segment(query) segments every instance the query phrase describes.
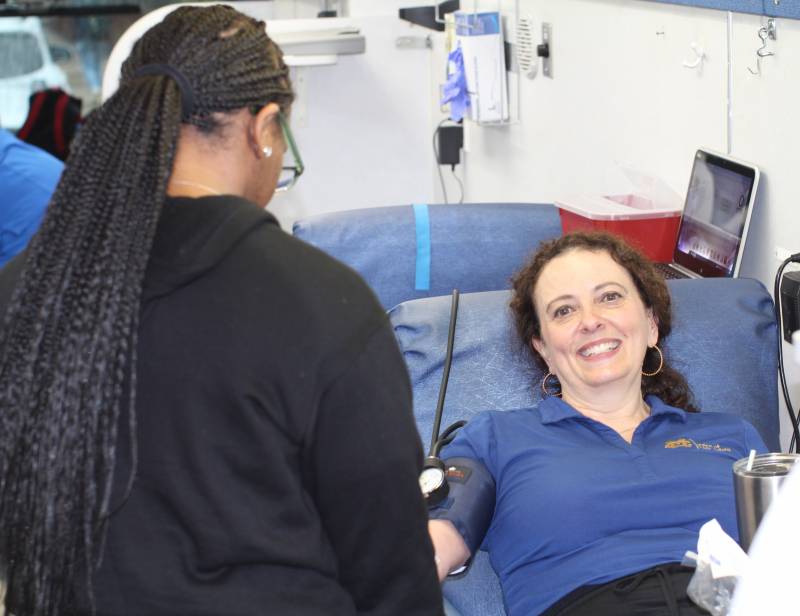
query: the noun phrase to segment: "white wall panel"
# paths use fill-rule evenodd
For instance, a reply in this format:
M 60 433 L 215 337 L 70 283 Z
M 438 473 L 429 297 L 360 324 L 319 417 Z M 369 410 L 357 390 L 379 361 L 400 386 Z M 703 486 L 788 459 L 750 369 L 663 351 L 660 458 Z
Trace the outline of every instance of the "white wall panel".
M 468 126 L 470 149 L 467 159 L 468 199 L 475 200 L 491 199 L 494 194 L 523 200 L 548 201 L 573 191 L 612 191 L 629 187 L 615 162 L 628 162 L 661 177 L 682 194 L 695 148 L 699 145 L 723 150 L 726 142 L 727 53 L 725 13 L 627 1 L 558 0 L 522 0 L 519 13 L 532 15 L 537 25 L 546 20 L 553 26 L 553 80 L 539 75 L 533 80 L 521 79 L 519 124 L 501 128 Z M 683 68 L 682 61 L 693 59 L 692 41 L 702 45 L 708 55 L 701 71 Z
M 775 55 L 761 60 L 761 75 L 753 76 L 746 67 L 755 67 L 755 51 L 761 44 L 756 32 L 766 19 L 749 15 L 734 15 L 733 22 L 733 149 L 736 154 L 758 164 L 762 171 L 760 197 L 752 217 L 750 239 L 742 266 L 742 274 L 759 279 L 772 291 L 775 273 L 780 263 L 775 257 L 775 247 L 800 253 L 800 183 L 798 173 L 800 130 L 800 21 L 790 20 L 777 20 L 777 40 L 768 42 Z M 795 406 L 800 402 L 800 369 L 793 364 L 791 345 L 784 343 L 788 381 Z M 782 443 L 786 451 L 790 436 L 790 428 L 786 413 L 781 411 Z
M 366 54 L 339 57 L 337 65 L 295 68 L 292 73 L 298 96 L 293 109 L 292 127 L 307 167 L 306 174 L 292 191 L 277 195 L 269 206 L 286 228 L 295 220 L 319 213 L 381 205 L 432 201 L 435 169 L 430 137 L 430 51 L 426 49 L 397 50 L 395 46 L 396 37 L 405 35 L 424 36 L 425 32 L 391 17 L 360 17 L 347 20 L 359 26 L 366 39 Z

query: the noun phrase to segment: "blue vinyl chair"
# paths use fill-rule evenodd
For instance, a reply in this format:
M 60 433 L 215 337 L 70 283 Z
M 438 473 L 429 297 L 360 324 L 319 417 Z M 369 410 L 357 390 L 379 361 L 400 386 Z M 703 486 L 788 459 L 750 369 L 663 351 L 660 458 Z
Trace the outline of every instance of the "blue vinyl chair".
M 778 333 L 770 295 L 759 282 L 749 279 L 670 280 L 674 311 L 673 331 L 663 350 L 673 365 L 686 376 L 701 410 L 739 414 L 755 425 L 771 451 L 779 451 L 778 391 L 776 378 Z M 543 375 L 517 340 L 510 317 L 508 291 L 462 294 L 460 300 L 453 358 L 442 423 L 442 428 L 459 419 L 469 419 L 481 411 L 511 409 L 534 405 L 541 397 L 539 384 Z M 445 354 L 451 298 L 444 296 L 404 302 L 390 311 L 390 319 L 411 375 L 417 424 L 424 444 L 429 444 Z M 499 583 L 485 552 L 478 552 L 469 571 L 463 578 L 446 582 L 443 589 L 451 613 L 466 616 L 501 616 L 505 613 Z
M 470 204 L 426 204 L 379 207 L 322 214 L 294 223 L 293 234 L 347 264 L 361 274 L 387 309 L 407 300 L 448 294 L 456 287 L 463 292 L 509 289 L 511 276 L 542 240 L 558 237 L 562 233 L 557 209 L 549 204 L 474 203 Z

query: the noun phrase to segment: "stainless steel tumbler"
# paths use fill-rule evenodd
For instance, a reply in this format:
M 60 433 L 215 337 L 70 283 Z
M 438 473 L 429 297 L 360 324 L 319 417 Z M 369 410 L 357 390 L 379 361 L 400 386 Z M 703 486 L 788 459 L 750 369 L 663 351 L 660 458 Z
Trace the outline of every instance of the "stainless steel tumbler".
M 800 458 L 800 454 L 782 453 L 757 454 L 753 460 L 752 468 L 748 469 L 749 458 L 742 458 L 734 463 L 733 471 L 739 538 L 739 543 L 746 552 L 749 548 L 757 528 L 770 504 L 778 492 L 779 486 Z

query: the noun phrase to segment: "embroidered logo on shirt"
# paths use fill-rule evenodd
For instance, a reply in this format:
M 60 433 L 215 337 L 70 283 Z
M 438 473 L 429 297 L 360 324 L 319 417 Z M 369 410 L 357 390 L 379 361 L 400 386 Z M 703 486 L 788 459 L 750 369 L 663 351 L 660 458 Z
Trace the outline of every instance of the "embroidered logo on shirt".
M 715 444 L 698 442 L 688 438 L 681 438 L 677 439 L 666 441 L 664 447 L 668 449 L 677 448 L 693 448 L 710 451 L 721 452 L 731 452 L 731 448 L 727 447 L 723 447 L 717 443 L 713 443 Z
M 672 448 L 677 448 L 684 447 L 691 448 L 694 446 L 691 440 L 684 438 L 672 440 L 665 442 L 665 448 L 671 449 Z

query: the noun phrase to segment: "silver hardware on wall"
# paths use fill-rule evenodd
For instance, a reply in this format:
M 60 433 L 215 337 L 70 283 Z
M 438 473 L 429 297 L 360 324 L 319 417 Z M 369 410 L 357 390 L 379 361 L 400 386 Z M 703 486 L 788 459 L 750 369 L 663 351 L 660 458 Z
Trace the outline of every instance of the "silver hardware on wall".
M 542 23 L 542 43 L 537 46 L 537 55 L 542 58 L 542 71 L 544 76 L 552 78 L 553 74 L 552 73 L 552 26 L 548 23 Z
M 396 39 L 395 43 L 396 49 L 432 49 L 433 45 L 432 40 L 430 35 L 426 36 L 401 36 Z
M 684 60 L 682 64 L 684 67 L 692 69 L 700 69 L 702 72 L 702 65 L 706 58 L 706 55 L 703 47 L 696 42 L 692 42 L 690 46 L 696 56 L 692 61 Z
M 516 45 L 516 58 L 520 74 L 532 79 L 536 76 L 538 68 L 538 57 L 536 56 L 534 42 L 534 25 L 531 17 L 520 17 L 517 24 L 516 34 L 517 38 Z
M 748 71 L 754 75 L 761 75 L 761 59 L 767 57 L 775 55 L 775 52 L 767 50 L 768 40 L 776 41 L 777 37 L 775 18 L 769 18 L 765 26 L 760 27 L 757 33 L 762 45 L 756 50 L 756 70 L 748 67 Z

